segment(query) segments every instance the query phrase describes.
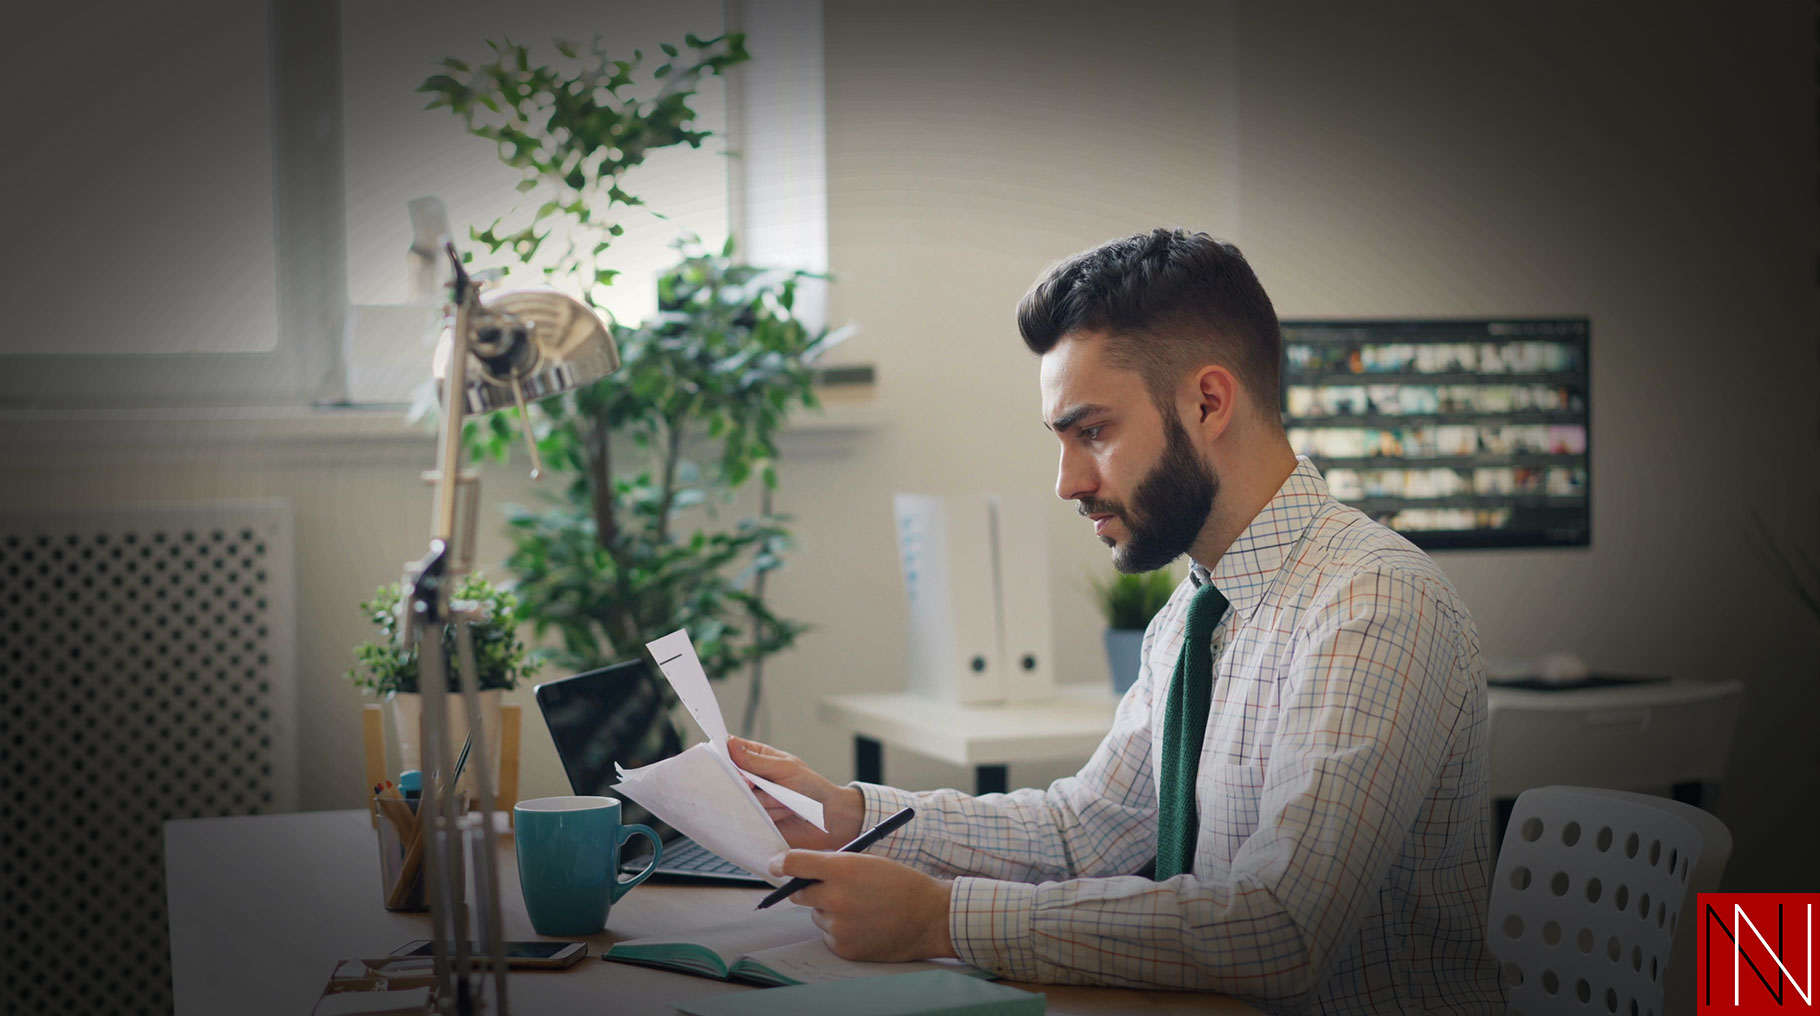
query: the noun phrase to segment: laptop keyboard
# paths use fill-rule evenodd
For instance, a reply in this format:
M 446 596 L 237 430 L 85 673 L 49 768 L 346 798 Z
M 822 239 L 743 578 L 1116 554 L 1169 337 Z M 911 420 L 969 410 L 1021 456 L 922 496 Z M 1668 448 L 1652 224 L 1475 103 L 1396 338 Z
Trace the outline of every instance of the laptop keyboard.
M 743 868 L 719 856 L 686 836 L 664 843 L 663 855 L 657 871 L 696 875 L 721 875 L 754 877 Z M 632 869 L 642 869 L 646 863 L 647 852 L 624 862 L 621 866 Z
M 692 873 L 750 875 L 745 869 L 708 850 L 691 839 L 683 838 L 665 845 L 661 868 Z

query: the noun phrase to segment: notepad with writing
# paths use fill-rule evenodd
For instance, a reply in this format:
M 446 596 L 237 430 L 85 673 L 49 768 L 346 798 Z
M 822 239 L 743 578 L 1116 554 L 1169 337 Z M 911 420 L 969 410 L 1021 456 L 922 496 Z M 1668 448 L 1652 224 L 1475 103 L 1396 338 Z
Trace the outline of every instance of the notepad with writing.
M 868 980 L 812 984 L 761 991 L 727 994 L 679 1003 L 677 1008 L 694 1016 L 804 1016 L 808 1014 L 838 1013 L 842 1016 L 1040 1016 L 1045 1012 L 1046 996 L 943 971 L 921 971 Z
M 654 966 L 725 980 L 737 980 L 766 985 L 792 985 L 872 978 L 915 971 L 960 973 L 973 978 L 989 977 L 985 972 L 955 960 L 929 960 L 904 963 L 861 962 L 842 959 L 827 948 L 808 908 L 791 905 L 760 911 L 738 920 L 680 936 L 662 936 L 634 939 L 614 944 L 602 957 L 607 960 Z

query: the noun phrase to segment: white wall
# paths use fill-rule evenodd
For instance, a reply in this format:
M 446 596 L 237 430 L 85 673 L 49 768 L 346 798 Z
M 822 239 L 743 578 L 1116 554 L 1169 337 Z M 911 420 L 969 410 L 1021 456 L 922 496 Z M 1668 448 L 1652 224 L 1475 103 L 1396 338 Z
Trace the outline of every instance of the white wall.
M 1816 756 L 1804 722 L 1820 701 L 1820 630 L 1747 551 L 1743 538 L 1755 510 L 1814 549 L 1817 524 L 1815 205 L 1812 9 L 1794 5 L 1569 4 L 1426 7 L 1398 19 L 1336 18 L 1338 8 L 1246 9 L 1246 242 L 1285 314 L 1584 312 L 1592 317 L 1593 546 L 1589 550 L 1438 555 L 1476 615 L 1487 651 L 1515 654 L 1562 646 L 1611 671 L 1744 680 L 1749 691 L 1720 813 L 1738 837 L 1729 886 L 1766 889 L 1812 883 Z
M 805 554 L 780 585 L 781 603 L 828 625 L 795 655 L 804 702 L 825 690 L 892 687 L 903 638 L 883 516 L 890 490 L 1051 485 L 1054 449 L 1038 422 L 1034 362 L 1016 339 L 1011 309 L 1039 268 L 1079 247 L 1162 223 L 1196 226 L 1237 240 L 1285 316 L 1589 314 L 1593 322 L 1594 543 L 1590 549 L 1444 553 L 1437 556 L 1477 616 L 1486 652 L 1506 656 L 1569 648 L 1606 670 L 1745 680 L 1751 690 L 1721 813 L 1740 837 L 1730 883 L 1763 888 L 1811 882 L 1802 862 L 1817 830 L 1813 751 L 1803 724 L 1820 697 L 1817 628 L 1743 548 L 1751 510 L 1815 545 L 1817 471 L 1811 10 L 1797 4 L 1211 5 L 1207 6 L 919 3 L 830 4 L 827 23 L 832 316 L 866 326 L 852 353 L 876 362 L 895 423 L 864 460 L 838 464 L 841 496 L 830 500 L 816 470 L 791 469 L 786 505 L 801 512 L 812 545 L 840 535 L 842 555 Z M 1058 501 L 1053 542 L 1064 676 L 1098 680 L 1097 622 L 1074 576 L 1102 565 L 1104 552 Z M 845 770 L 845 744 L 794 717 L 778 739 L 831 769 Z M 886 768 L 912 782 L 966 779 L 894 754 Z M 1238 130 L 1216 120 L 1237 77 Z

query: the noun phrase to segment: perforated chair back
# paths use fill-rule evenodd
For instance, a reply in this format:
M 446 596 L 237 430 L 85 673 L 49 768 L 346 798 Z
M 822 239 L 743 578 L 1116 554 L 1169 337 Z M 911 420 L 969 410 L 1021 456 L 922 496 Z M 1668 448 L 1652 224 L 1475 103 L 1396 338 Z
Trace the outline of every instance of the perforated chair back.
M 1666 996 L 1691 1011 L 1692 989 L 1664 996 L 1678 928 L 1689 927 L 1683 943 L 1691 943 L 1695 893 L 1714 889 L 1731 849 L 1731 836 L 1720 820 L 1695 807 L 1666 798 L 1613 790 L 1554 786 L 1528 790 L 1517 798 L 1494 876 L 1489 922 L 1490 949 L 1502 960 L 1512 1013 L 1581 1012 L 1661 1016 Z

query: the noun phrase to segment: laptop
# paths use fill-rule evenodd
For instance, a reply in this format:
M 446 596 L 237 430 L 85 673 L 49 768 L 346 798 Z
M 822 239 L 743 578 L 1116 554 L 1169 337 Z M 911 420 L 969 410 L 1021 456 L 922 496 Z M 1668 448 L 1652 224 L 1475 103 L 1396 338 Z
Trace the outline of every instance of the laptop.
M 535 686 L 534 694 L 574 793 L 581 796 L 614 796 L 610 788 L 617 779 L 615 762 L 629 769 L 654 763 L 682 751 L 681 739 L 672 724 L 660 721 L 666 705 L 657 682 L 648 677 L 647 663 L 641 658 Z M 623 803 L 623 821 L 650 824 L 663 840 L 662 858 L 652 877 L 670 881 L 769 886 L 767 882 L 678 833 L 629 800 Z M 647 866 L 650 851 L 622 857 L 622 870 L 634 874 Z

